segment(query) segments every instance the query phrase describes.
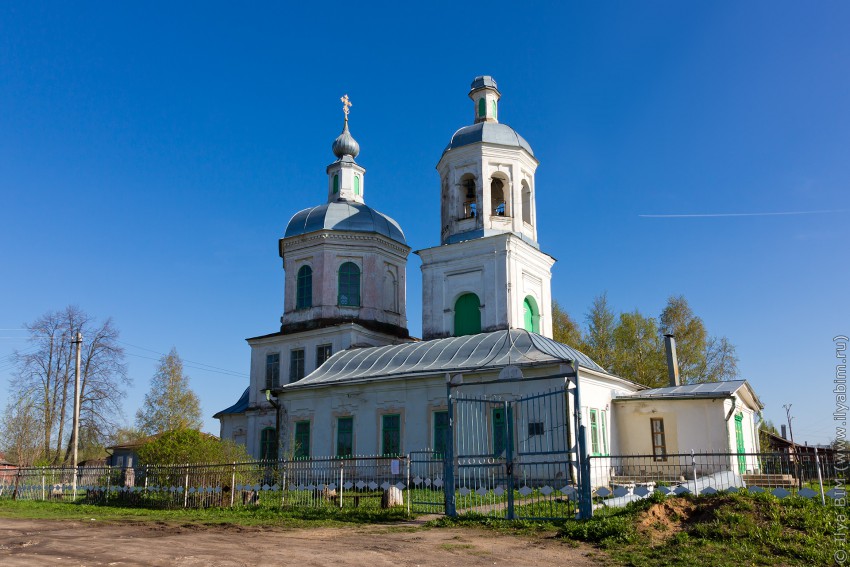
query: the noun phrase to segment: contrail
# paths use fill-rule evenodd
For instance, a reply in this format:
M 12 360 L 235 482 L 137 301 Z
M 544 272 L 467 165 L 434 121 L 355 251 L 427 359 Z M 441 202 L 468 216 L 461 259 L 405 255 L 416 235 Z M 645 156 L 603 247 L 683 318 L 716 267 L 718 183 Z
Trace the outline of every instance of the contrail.
M 744 217 L 767 216 L 781 216 L 802 215 L 819 214 L 842 213 L 850 211 L 850 209 L 835 209 L 831 210 L 792 211 L 778 212 L 762 212 L 740 213 L 718 213 L 696 214 L 639 214 L 638 216 L 642 218 L 706 218 L 729 217 Z

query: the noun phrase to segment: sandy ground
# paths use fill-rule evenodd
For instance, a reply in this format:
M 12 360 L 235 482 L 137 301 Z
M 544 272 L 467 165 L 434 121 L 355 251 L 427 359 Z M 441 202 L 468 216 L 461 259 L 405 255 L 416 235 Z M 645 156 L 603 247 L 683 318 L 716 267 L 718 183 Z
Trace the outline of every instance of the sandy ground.
M 484 530 L 461 528 L 427 529 L 414 524 L 389 526 L 374 525 L 350 527 L 283 530 L 258 527 L 175 525 L 160 523 L 102 523 L 96 522 L 0 519 L 0 563 L 3 567 L 42 565 L 93 565 L 231 566 L 244 565 L 355 566 L 360 567 L 440 565 L 464 567 L 502 565 L 536 566 L 567 565 L 578 567 L 605 564 L 604 557 L 587 546 L 574 547 L 551 538 L 507 536 Z

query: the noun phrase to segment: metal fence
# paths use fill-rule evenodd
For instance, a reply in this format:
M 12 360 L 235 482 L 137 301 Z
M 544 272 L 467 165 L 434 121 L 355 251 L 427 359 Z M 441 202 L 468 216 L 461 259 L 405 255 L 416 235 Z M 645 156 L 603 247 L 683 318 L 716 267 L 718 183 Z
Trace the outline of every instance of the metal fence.
M 412 500 L 420 500 L 410 480 L 410 461 L 408 457 L 354 456 L 343 458 L 330 457 L 301 460 L 263 461 L 200 465 L 138 466 L 125 468 L 102 466 L 77 468 L 74 487 L 74 469 L 49 467 L 11 468 L 0 471 L 0 499 L 33 500 L 48 500 L 102 504 L 110 503 L 165 508 L 186 508 L 260 506 L 299 507 L 373 508 L 404 506 L 407 511 L 427 512 L 431 509 L 412 509 Z
M 769 493 L 779 498 L 795 495 L 807 498 L 815 498 L 825 503 L 828 499 L 843 498 L 849 452 L 837 452 L 830 455 L 775 453 L 691 453 L 682 454 L 593 456 L 589 458 L 589 470 L 594 509 L 602 507 L 619 507 L 656 493 L 667 495 L 708 495 L 723 491 L 747 490 L 752 493 Z

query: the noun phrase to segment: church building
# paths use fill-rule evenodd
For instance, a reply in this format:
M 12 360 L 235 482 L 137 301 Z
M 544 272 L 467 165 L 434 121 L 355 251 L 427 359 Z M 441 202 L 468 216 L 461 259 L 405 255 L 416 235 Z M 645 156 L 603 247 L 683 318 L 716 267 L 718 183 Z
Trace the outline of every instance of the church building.
M 236 404 L 214 415 L 221 421 L 221 437 L 243 443 L 255 458 L 393 455 L 426 450 L 442 453 L 453 403 L 446 391 L 487 400 L 539 400 L 553 392 L 558 411 L 532 413 L 519 404 L 513 413 L 500 404 L 482 406 L 473 417 L 486 432 L 485 453 L 499 455 L 508 443 L 519 453 L 535 454 L 534 447 L 545 442 L 549 454 L 574 455 L 580 446 L 597 455 L 645 452 L 659 456 L 680 451 L 758 451 L 755 418 L 762 405 L 746 381 L 724 383 L 722 388 L 679 386 L 652 390 L 610 373 L 577 349 L 553 340 L 551 269 L 555 261 L 538 243 L 535 174 L 538 162 L 528 141 L 499 120 L 500 92 L 492 76 L 475 77 L 469 90 L 474 122 L 456 131 L 438 159 L 441 224 L 436 246 L 416 251 L 422 261 L 422 340 L 409 336 L 406 314 L 406 263 L 411 250 L 397 221 L 366 205 L 365 169 L 355 161 L 360 149 L 349 129 L 349 100 L 343 96 L 344 126 L 332 147 L 336 160 L 327 167 L 326 202 L 294 214 L 277 246 L 286 275 L 283 313 L 279 331 L 247 339 L 251 349 L 250 383 Z M 579 422 L 586 430 L 586 438 L 578 440 Z M 456 429 L 458 446 L 464 442 Z

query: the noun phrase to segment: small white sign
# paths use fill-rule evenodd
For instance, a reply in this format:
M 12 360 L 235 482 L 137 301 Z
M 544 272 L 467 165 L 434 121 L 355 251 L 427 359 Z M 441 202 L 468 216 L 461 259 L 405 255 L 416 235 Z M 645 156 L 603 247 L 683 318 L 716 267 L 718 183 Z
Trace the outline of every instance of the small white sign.
M 399 460 L 392 460 L 391 463 L 391 474 L 395 475 L 399 474 Z

